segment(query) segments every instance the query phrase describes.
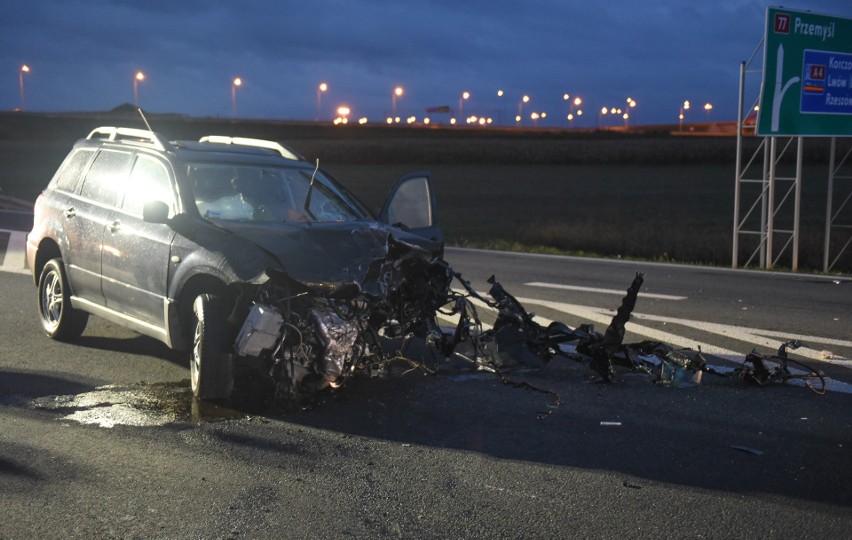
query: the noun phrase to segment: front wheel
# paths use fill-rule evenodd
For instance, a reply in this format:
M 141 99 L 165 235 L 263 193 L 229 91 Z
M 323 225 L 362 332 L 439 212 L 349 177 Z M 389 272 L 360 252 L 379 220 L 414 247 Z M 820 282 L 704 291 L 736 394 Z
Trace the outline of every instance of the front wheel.
M 233 370 L 228 338 L 230 334 L 223 301 L 217 295 L 203 294 L 196 298 L 193 304 L 193 310 L 195 326 L 193 344 L 190 362 L 191 385 L 194 396 L 202 400 L 218 400 L 230 398 L 233 387 Z
M 59 257 L 47 262 L 42 270 L 38 284 L 38 304 L 40 321 L 43 329 L 48 336 L 57 340 L 70 340 L 80 336 L 85 329 L 88 319 L 88 314 L 72 307 L 70 300 L 70 290 L 62 261 Z

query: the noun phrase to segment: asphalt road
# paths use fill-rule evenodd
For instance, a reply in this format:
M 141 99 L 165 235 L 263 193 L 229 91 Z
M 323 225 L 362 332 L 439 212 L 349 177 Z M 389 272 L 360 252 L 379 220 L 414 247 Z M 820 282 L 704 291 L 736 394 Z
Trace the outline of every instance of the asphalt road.
M 502 384 L 500 380 L 450 363 L 436 377 L 407 372 L 402 365 L 389 378 L 361 379 L 305 411 L 274 410 L 240 402 L 227 407 L 199 406 L 189 397 L 187 358 L 146 337 L 94 318 L 79 341 L 59 344 L 42 335 L 35 316 L 35 287 L 25 274 L 0 273 L 0 485 L 3 493 L 0 538 L 253 538 L 284 537 L 521 538 L 626 537 L 647 538 L 841 538 L 852 532 L 852 425 L 849 362 L 852 283 L 842 279 L 454 250 L 448 250 L 447 260 L 483 291 L 491 273 L 541 317 L 574 325 L 592 318 L 602 331 L 637 270 L 647 276 L 627 340 L 665 336 L 715 349 L 721 363 L 756 346 L 767 352 L 788 337 L 800 337 L 809 347 L 798 350 L 832 377 L 832 390 L 822 396 L 791 386 L 754 387 L 737 380 L 706 377 L 700 387 L 681 389 L 656 387 L 643 376 L 623 374 L 615 384 L 601 385 L 584 364 L 556 359 L 543 370 L 511 376 L 559 396 L 561 404 L 554 406 L 553 395 Z

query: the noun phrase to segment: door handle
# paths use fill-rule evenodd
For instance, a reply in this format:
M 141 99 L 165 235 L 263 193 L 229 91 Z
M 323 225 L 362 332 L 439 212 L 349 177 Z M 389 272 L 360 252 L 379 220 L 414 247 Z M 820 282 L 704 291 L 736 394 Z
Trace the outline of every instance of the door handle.
M 65 217 L 70 219 L 76 216 L 76 211 L 74 207 L 70 207 L 66 209 L 65 208 L 64 215 Z
M 121 223 L 119 220 L 115 220 L 109 227 L 110 232 L 114 234 L 119 232 L 121 228 Z

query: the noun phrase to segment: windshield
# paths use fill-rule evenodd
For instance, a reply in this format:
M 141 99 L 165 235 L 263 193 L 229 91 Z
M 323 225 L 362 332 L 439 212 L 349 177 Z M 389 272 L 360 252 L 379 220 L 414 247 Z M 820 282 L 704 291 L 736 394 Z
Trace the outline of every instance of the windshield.
M 305 169 L 202 162 L 187 165 L 187 175 L 199 213 L 207 219 L 226 220 L 280 222 L 293 221 L 351 221 L 366 219 L 366 214 L 350 195 L 318 170 L 316 175 L 311 193 L 309 209 L 304 209 L 313 170 Z

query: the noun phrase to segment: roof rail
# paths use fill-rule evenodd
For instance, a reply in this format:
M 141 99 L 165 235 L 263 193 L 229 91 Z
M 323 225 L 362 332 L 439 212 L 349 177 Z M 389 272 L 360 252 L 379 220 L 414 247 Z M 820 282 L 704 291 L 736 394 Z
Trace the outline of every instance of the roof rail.
M 276 142 L 267 140 L 250 138 L 213 135 L 200 137 L 199 142 L 255 147 L 269 149 L 277 152 L 284 158 L 298 161 L 302 159 L 298 154 L 291 150 Z
M 121 141 L 142 143 L 146 143 L 161 151 L 165 151 L 170 145 L 168 141 L 159 134 L 152 131 L 140 129 L 106 126 L 96 128 L 89 133 L 86 139 L 103 139 L 109 141 Z

